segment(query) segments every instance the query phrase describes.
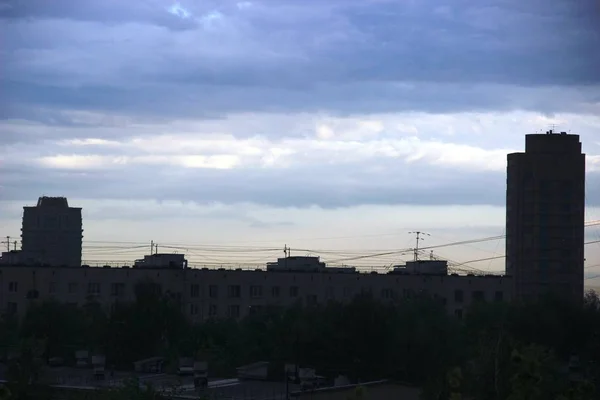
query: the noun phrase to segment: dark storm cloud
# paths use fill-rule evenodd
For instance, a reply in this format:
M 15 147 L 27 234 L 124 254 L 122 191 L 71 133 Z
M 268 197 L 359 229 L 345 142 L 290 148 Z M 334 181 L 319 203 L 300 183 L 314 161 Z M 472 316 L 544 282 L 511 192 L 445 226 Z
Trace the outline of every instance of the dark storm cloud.
M 502 1 L 485 4 L 465 1 L 403 2 L 332 1 L 326 2 L 258 1 L 243 9 L 237 2 L 180 3 L 189 15 L 183 18 L 166 11 L 175 2 L 69 1 L 46 2 L 40 0 L 24 2 L 11 1 L 1 10 L 3 28 L 9 38 L 3 57 L 8 61 L 0 81 L 4 88 L 2 117 L 26 116 L 30 106 L 110 111 L 121 110 L 130 114 L 203 116 L 241 111 L 304 111 L 325 110 L 342 113 L 411 110 L 446 112 L 476 109 L 499 110 L 522 108 L 551 112 L 565 108 L 587 111 L 586 104 L 597 102 L 600 79 L 600 24 L 594 0 Z M 548 98 L 546 87 L 571 87 L 570 96 Z M 210 28 L 204 25 L 213 13 L 215 26 Z
M 437 113 L 526 110 L 546 113 L 565 112 L 594 112 L 589 96 L 595 96 L 596 88 L 579 88 L 542 87 L 531 90 L 516 86 L 480 86 L 444 84 L 398 85 L 386 83 L 353 83 L 317 86 L 311 88 L 286 90 L 264 87 L 240 87 L 188 84 L 184 86 L 153 86 L 134 91 L 123 87 L 92 87 L 72 88 L 22 83 L 8 83 L 4 86 L 10 91 L 12 103 L 2 110 L 0 116 L 4 118 L 24 118 L 54 125 L 78 125 L 67 116 L 61 114 L 53 107 L 71 110 L 92 110 L 109 113 L 122 113 L 150 119 L 165 119 L 185 116 L 204 119 L 222 118 L 230 113 L 251 111 L 260 112 L 319 112 L 327 109 L 339 115 L 412 111 L 424 111 Z M 32 112 L 25 104 L 37 107 Z

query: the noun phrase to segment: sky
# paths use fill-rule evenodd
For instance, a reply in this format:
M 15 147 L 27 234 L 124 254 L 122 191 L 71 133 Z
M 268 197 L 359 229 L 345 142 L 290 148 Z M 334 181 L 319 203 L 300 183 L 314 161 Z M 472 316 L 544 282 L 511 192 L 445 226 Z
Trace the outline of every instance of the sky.
M 587 157 L 587 220 L 600 220 L 600 6 L 597 0 L 475 0 L 266 0 L 260 1 L 70 0 L 0 0 L 1 58 L 0 107 L 0 234 L 18 237 L 23 205 L 33 205 L 40 195 L 68 197 L 71 205 L 84 208 L 84 260 L 132 260 L 148 252 L 152 239 L 165 251 L 185 251 L 194 262 L 266 262 L 282 255 L 285 244 L 297 255 L 321 255 L 326 261 L 378 266 L 409 260 L 412 254 L 401 251 L 414 246 L 414 230 L 427 232 L 421 247 L 504 235 L 506 153 L 524 150 L 524 134 L 556 129 L 580 134 Z M 504 240 L 436 248 L 434 254 L 473 268 L 495 271 L 504 270 L 504 259 L 475 261 L 504 255 Z M 587 277 L 600 274 L 600 243 L 586 246 Z M 600 239 L 600 226 L 587 228 L 587 241 Z M 376 254 L 397 249 L 398 254 L 349 260 L 355 256 Z

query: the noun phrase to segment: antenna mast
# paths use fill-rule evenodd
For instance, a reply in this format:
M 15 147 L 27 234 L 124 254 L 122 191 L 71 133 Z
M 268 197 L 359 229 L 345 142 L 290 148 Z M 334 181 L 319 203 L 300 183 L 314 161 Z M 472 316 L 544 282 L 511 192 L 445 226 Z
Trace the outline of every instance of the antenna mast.
M 423 235 L 430 236 L 432 236 L 431 235 L 425 232 L 419 231 L 412 231 L 408 233 L 411 234 L 415 234 L 416 236 L 416 245 L 414 249 L 414 261 L 418 261 L 419 251 L 419 245 L 420 241 L 424 240 Z

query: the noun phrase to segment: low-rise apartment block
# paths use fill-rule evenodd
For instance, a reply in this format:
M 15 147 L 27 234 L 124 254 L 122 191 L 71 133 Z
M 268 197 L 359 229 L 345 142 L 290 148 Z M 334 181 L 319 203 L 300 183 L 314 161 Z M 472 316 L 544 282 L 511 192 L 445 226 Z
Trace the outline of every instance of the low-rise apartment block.
M 300 268 L 273 268 L 273 263 L 268 270 L 251 270 L 203 269 L 155 266 L 151 267 L 119 268 L 7 266 L 0 267 L 0 308 L 7 312 L 22 316 L 31 302 L 53 299 L 73 305 L 82 305 L 91 300 L 97 301 L 108 310 L 117 302 L 127 302 L 135 300 L 135 287 L 139 282 L 152 281 L 163 294 L 180 301 L 183 311 L 191 321 L 198 322 L 212 318 L 242 318 L 250 314 L 261 312 L 267 307 L 288 307 L 298 303 L 308 306 L 326 303 L 330 301 L 347 302 L 358 295 L 368 293 L 381 302 L 401 301 L 413 296 L 428 295 L 440 301 L 450 313 L 460 317 L 474 301 L 507 301 L 512 297 L 510 278 L 499 276 L 465 276 L 432 274 L 403 271 L 399 268 L 389 273 L 363 273 L 349 269 L 327 268 L 314 257 L 307 256 L 305 260 L 290 260 L 289 264 L 304 262 Z M 315 259 L 319 268 L 309 268 L 315 263 Z M 285 259 L 280 259 L 278 263 L 286 263 Z

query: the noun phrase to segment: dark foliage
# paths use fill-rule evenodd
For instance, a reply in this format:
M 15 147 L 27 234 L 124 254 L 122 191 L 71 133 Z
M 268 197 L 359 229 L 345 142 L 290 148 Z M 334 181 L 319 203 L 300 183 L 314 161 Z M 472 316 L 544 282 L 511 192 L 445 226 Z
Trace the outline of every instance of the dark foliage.
M 136 289 L 136 302 L 129 304 L 116 304 L 111 313 L 106 313 L 99 305 L 92 302 L 80 308 L 49 302 L 33 305 L 19 326 L 12 320 L 1 321 L 0 338 L 5 344 L 23 337 L 35 342 L 41 359 L 59 355 L 68 360 L 79 347 L 106 353 L 109 365 L 129 370 L 135 360 L 161 355 L 174 364 L 178 356 L 192 356 L 209 361 L 211 374 L 218 376 L 231 376 L 237 366 L 261 360 L 271 360 L 273 378 L 281 378 L 285 362 L 315 367 L 321 375 L 333 377 L 341 373 L 360 381 L 388 378 L 423 386 L 426 399 L 448 399 L 452 394 L 489 400 L 528 399 L 591 399 L 598 395 L 594 385 L 600 381 L 600 301 L 594 293 L 587 294 L 583 307 L 564 303 L 550 298 L 531 304 L 482 303 L 474 305 L 462 320 L 449 316 L 438 302 L 426 297 L 408 299 L 385 305 L 367 296 L 358 297 L 348 304 L 331 303 L 313 307 L 296 306 L 286 310 L 268 308 L 241 321 L 211 321 L 193 326 L 187 321 L 177 300 L 159 293 L 151 282 L 142 282 Z M 565 368 L 573 356 L 579 357 L 578 383 L 572 383 Z M 11 391 L 33 376 L 25 376 L 22 367 L 14 374 Z M 139 398 L 151 398 L 152 394 L 136 393 Z M 33 363 L 35 358 L 30 350 L 27 361 Z M 120 398 L 116 392 L 109 398 Z

